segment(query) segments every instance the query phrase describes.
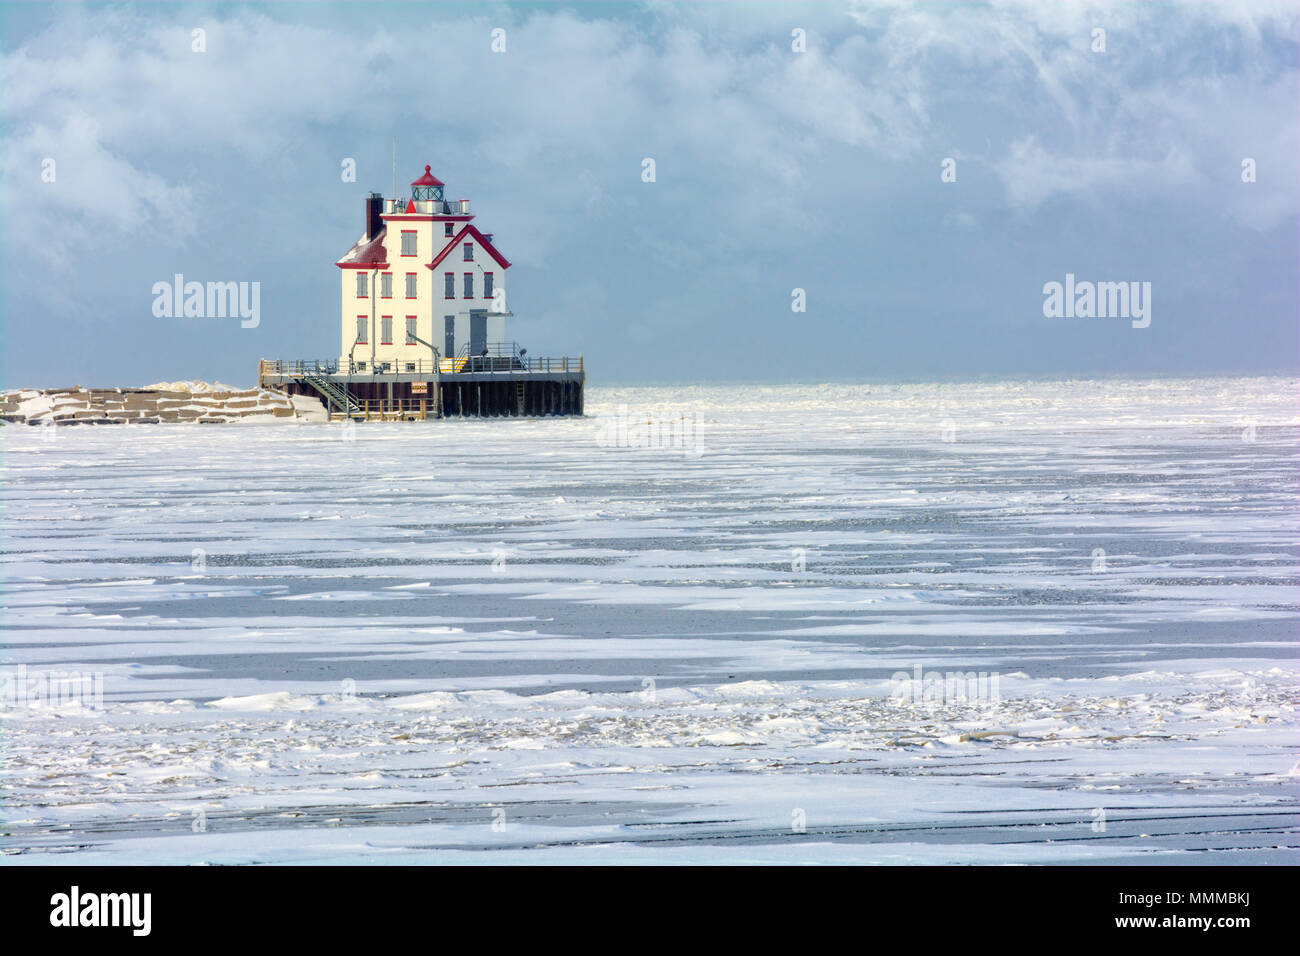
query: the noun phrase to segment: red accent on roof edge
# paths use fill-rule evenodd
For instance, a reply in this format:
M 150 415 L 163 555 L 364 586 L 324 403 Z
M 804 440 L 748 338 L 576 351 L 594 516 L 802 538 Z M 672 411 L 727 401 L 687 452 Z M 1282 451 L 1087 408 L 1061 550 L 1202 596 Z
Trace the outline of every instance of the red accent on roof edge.
M 468 223 L 447 243 L 445 248 L 431 262 L 426 264 L 427 268 L 433 269 L 458 245 L 460 240 L 467 232 L 472 234 L 502 268 L 509 268 L 511 264 L 484 236 L 476 227 Z

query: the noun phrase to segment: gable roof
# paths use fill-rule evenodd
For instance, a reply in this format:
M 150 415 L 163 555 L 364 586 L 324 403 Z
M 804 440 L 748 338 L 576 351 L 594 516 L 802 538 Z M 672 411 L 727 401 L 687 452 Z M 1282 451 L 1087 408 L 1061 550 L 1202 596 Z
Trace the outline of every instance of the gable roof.
M 368 239 L 363 235 L 344 256 L 335 263 L 339 268 L 359 268 L 382 267 L 387 266 L 387 257 L 384 240 L 388 226 L 384 225 L 373 238 Z
M 511 264 L 475 226 L 467 223 L 447 244 L 444 249 L 426 266 L 431 269 L 435 268 L 453 249 L 460 245 L 466 235 L 470 234 L 493 258 L 503 269 L 509 268 Z

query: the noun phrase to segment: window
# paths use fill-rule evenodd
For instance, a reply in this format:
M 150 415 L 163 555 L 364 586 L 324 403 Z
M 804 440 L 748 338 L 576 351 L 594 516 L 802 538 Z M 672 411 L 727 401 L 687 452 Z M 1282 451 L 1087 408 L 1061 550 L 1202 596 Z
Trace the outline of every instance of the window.
M 444 298 L 451 299 L 455 298 L 454 285 L 454 273 L 448 272 L 444 274 L 445 285 L 444 290 Z
M 392 344 L 392 326 L 393 328 L 392 316 L 381 316 L 381 335 L 380 344 Z
M 364 298 L 368 296 L 368 275 L 363 271 L 357 271 L 356 276 L 356 282 L 357 288 L 356 295 L 360 298 Z
M 402 231 L 401 236 L 401 255 L 406 256 L 415 256 L 417 253 L 417 232 L 413 231 Z
M 368 344 L 368 317 L 363 315 L 357 317 L 357 329 L 356 340 L 358 344 Z
M 406 273 L 405 294 L 406 298 L 411 299 L 417 297 L 417 273 Z
M 416 372 L 416 363 L 412 362 L 405 363 L 405 372 Z
M 451 237 L 453 234 L 453 224 L 450 222 L 445 222 L 445 231 L 444 235 L 447 237 Z
M 487 271 L 484 275 L 484 298 L 492 299 L 494 292 L 494 278 L 493 273 Z
M 468 299 L 473 298 L 474 278 L 474 274 L 468 272 L 463 275 L 463 297 Z
M 406 334 L 405 345 L 411 345 L 417 344 L 416 339 L 417 317 L 409 314 L 406 318 Z
M 392 273 L 381 273 L 381 296 L 384 298 L 392 298 Z
M 463 257 L 465 262 L 473 261 L 474 258 L 473 253 L 473 244 L 469 242 L 463 244 Z
M 359 361 L 355 364 L 358 371 L 364 371 L 366 367 L 366 361 Z

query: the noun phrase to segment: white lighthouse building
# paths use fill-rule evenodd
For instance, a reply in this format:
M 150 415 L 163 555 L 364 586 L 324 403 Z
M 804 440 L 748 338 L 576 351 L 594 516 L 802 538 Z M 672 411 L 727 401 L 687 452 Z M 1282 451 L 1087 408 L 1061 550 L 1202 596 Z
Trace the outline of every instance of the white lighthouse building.
M 494 245 L 493 236 L 474 225 L 468 199 L 447 200 L 444 186 L 425 165 L 423 175 L 412 182 L 411 197 L 387 199 L 372 191 L 365 199 L 365 232 L 339 261 L 341 299 L 338 359 L 261 359 L 258 368 L 259 386 L 320 399 L 332 420 L 420 421 L 458 417 L 583 415 L 585 376 L 583 356 L 531 354 L 507 332 L 506 274 L 511 264 Z
M 424 174 L 412 182 L 410 199 L 386 199 L 372 192 L 365 201 L 365 233 L 336 264 L 341 272 L 341 327 L 339 369 L 348 373 L 400 372 L 427 366 L 435 360 L 444 372 L 459 372 L 470 358 L 507 348 L 506 272 L 511 264 L 494 245 L 492 233 L 483 233 L 474 225 L 468 199 L 446 200 L 444 186 L 425 165 Z

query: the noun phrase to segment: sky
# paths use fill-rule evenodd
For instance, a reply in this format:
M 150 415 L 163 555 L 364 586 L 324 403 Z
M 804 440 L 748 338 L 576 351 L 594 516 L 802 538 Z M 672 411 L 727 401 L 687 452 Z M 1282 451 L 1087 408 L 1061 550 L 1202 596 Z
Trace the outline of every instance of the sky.
M 851 382 L 1154 375 L 1295 374 L 1300 368 L 1300 4 L 1254 0 L 1236 3 L 995 3 L 293 4 L 5 4 L 0 7 L 0 322 L 4 323 L 0 386 L 135 385 L 180 378 L 252 384 L 259 358 L 337 358 L 340 259 L 364 229 L 363 196 L 393 190 L 393 136 L 400 194 L 428 163 L 453 198 L 470 197 L 477 224 L 513 263 L 508 279 L 513 337 L 533 355 L 585 355 L 589 384 Z M 153 286 L 179 272 L 189 281 L 260 282 L 260 320 L 155 316 Z M 1046 286 L 1075 282 L 1135 282 L 1149 290 L 1149 325 L 1122 316 L 1045 315 Z

